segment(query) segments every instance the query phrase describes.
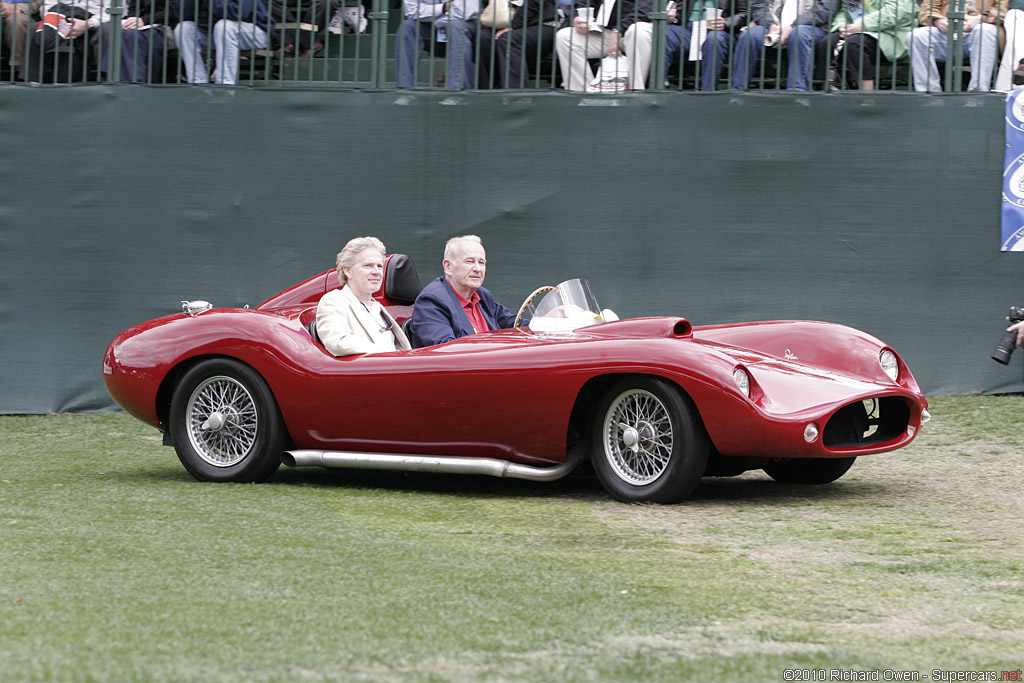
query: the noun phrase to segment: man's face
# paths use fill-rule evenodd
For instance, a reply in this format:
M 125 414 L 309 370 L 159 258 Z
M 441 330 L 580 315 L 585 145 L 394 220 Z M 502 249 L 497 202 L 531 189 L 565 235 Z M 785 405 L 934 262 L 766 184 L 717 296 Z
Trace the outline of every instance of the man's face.
M 462 241 L 456 250 L 454 261 L 444 260 L 443 266 L 446 277 L 455 289 L 467 299 L 484 283 L 486 265 L 485 251 L 481 244 L 470 241 Z
M 362 295 L 361 299 L 370 296 L 380 289 L 383 278 L 383 269 L 384 255 L 376 249 L 368 248 L 357 254 L 353 267 L 344 267 L 343 271 L 347 278 L 349 287 Z

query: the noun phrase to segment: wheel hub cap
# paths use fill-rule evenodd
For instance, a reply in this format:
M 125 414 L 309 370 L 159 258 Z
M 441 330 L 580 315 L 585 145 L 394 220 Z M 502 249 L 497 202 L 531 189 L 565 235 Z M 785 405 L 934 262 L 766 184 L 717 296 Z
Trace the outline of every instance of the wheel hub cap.
M 224 426 L 226 421 L 224 415 L 220 412 L 214 412 L 209 417 L 201 426 L 201 429 L 211 431 L 220 431 Z
M 622 433 L 621 437 L 624 445 L 636 453 L 639 449 L 639 445 L 640 437 L 638 431 L 633 427 L 620 423 L 620 429 L 622 429 Z

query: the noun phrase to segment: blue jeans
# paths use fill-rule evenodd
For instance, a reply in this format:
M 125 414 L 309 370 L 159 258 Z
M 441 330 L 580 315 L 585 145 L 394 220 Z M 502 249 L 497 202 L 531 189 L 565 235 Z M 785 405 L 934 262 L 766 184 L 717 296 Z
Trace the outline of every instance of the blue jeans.
M 814 58 L 814 49 L 816 44 L 827 37 L 827 31 L 823 28 L 806 25 L 798 25 L 793 28 L 787 44 L 788 48 L 789 64 L 787 83 L 787 90 L 810 90 Z
M 701 48 L 702 57 L 700 86 L 700 90 L 714 90 L 717 80 L 720 75 L 728 53 L 731 34 L 727 31 L 708 31 L 705 41 Z M 678 55 L 682 63 L 687 59 L 682 51 L 688 51 L 693 28 L 693 22 L 689 22 L 685 28 L 678 25 L 671 24 L 666 27 L 666 45 L 665 70 L 667 75 L 673 62 L 673 57 Z
M 787 47 L 789 64 L 787 82 L 787 90 L 810 90 L 815 45 L 828 36 L 824 29 L 807 25 L 799 25 L 794 27 L 787 42 Z M 749 85 L 749 80 L 759 60 L 763 57 L 767 50 L 764 46 L 764 39 L 767 34 L 767 28 L 760 26 L 750 26 L 741 35 L 737 42 L 734 58 L 732 85 L 733 89 L 746 89 Z M 776 54 L 774 47 L 771 54 Z
M 445 26 L 447 33 L 447 54 L 446 87 L 452 89 L 470 89 L 473 85 L 473 41 L 475 40 L 478 23 L 475 17 L 467 21 L 458 19 L 448 19 Z M 416 69 L 421 51 L 429 50 L 434 40 L 434 22 L 406 18 L 399 27 L 396 38 L 395 59 L 396 85 L 402 88 L 411 88 L 416 86 Z

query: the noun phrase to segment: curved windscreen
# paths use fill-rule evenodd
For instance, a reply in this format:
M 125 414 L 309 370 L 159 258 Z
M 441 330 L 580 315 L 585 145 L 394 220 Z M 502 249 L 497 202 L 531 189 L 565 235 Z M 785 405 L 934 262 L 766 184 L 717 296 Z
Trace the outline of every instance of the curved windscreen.
M 529 318 L 529 328 L 536 332 L 570 332 L 576 329 L 607 321 L 592 292 L 588 283 L 581 279 L 573 279 L 564 282 L 547 291 L 537 295 L 528 305 L 524 317 Z

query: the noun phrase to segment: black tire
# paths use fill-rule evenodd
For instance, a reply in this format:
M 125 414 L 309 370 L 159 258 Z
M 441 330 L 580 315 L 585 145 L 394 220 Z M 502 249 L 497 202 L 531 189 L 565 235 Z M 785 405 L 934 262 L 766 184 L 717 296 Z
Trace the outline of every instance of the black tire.
M 169 427 L 179 459 L 188 471 L 200 481 L 231 482 L 262 482 L 273 474 L 281 464 L 280 455 L 287 447 L 289 440 L 273 394 L 263 378 L 249 366 L 229 359 L 211 359 L 198 364 L 186 372 L 176 387 L 170 406 Z
M 679 502 L 691 494 L 698 484 L 705 470 L 710 450 L 710 441 L 696 408 L 688 397 L 668 381 L 651 377 L 632 377 L 619 380 L 609 387 L 599 403 L 593 419 L 592 462 L 597 476 L 608 493 L 619 501 L 632 503 L 651 502 L 666 504 Z
M 774 480 L 784 483 L 807 484 L 811 485 L 831 483 L 844 475 L 855 462 L 856 456 L 843 458 L 798 458 L 786 459 L 764 466 L 762 470 Z

